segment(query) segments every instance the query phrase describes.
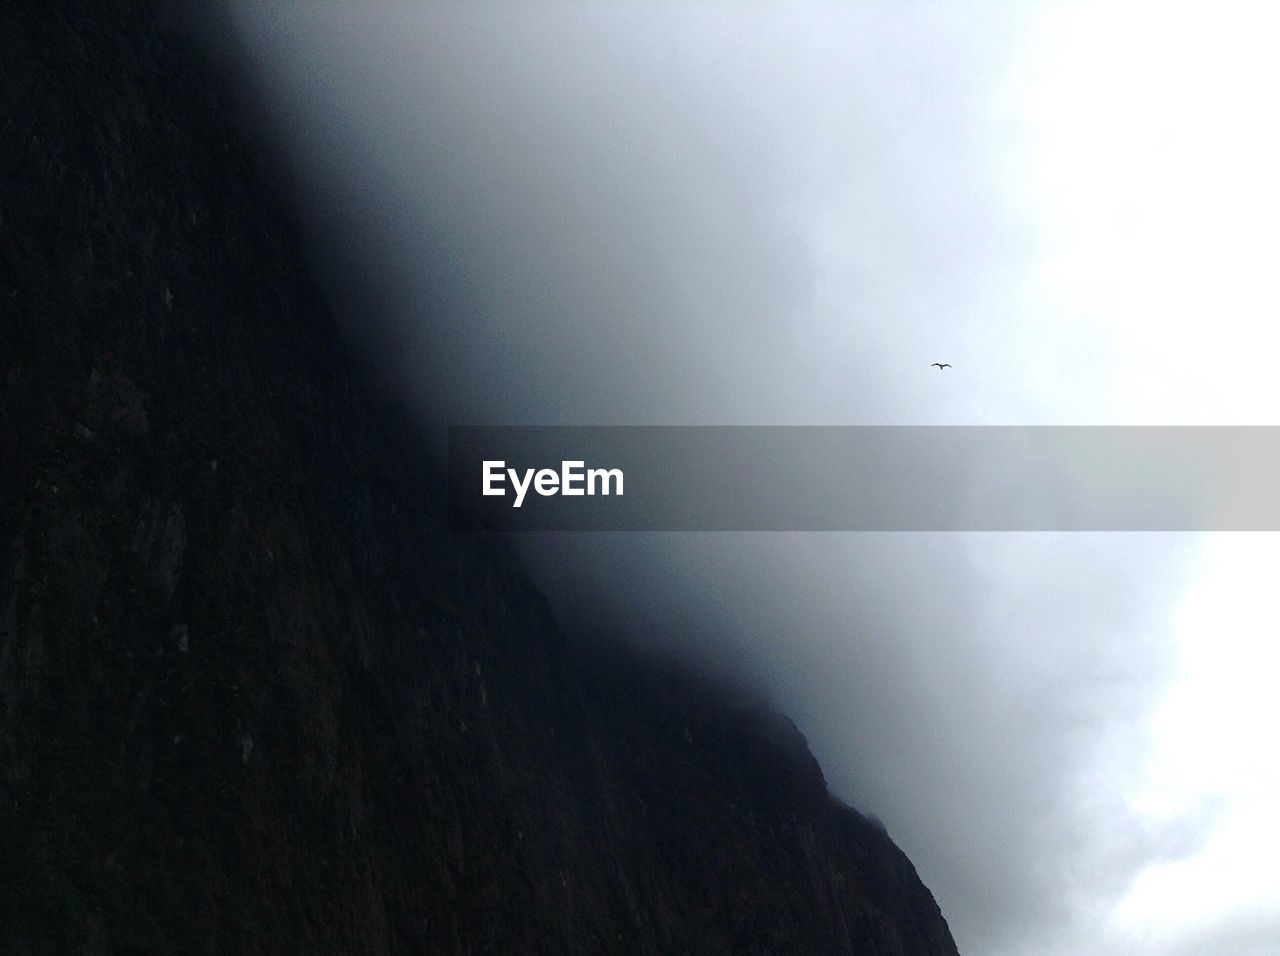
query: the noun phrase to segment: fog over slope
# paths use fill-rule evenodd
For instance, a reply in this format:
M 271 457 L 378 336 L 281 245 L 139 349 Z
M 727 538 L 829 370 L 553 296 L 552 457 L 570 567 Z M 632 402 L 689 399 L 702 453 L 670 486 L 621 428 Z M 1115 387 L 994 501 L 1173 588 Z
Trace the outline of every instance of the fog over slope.
M 1200 328 L 1148 309 L 1205 300 L 1186 263 L 1213 264 L 1201 239 L 1170 247 L 1158 266 L 1130 254 L 1167 230 L 1141 141 L 1104 109 L 1164 122 L 1142 71 L 1114 70 L 1082 108 L 1059 95 L 1079 67 L 1057 42 L 1089 44 L 1089 9 L 1077 7 L 915 6 L 393 5 L 233 4 L 275 126 L 301 173 L 305 201 L 349 322 L 391 384 L 410 397 L 427 424 L 1023 424 L 1266 420 L 1257 394 L 1222 363 L 1257 359 L 1206 342 Z M 1208 842 L 1225 803 L 1186 785 L 1168 787 L 1164 804 L 1141 803 L 1163 772 L 1149 717 L 1183 662 L 1173 625 L 1200 560 L 1192 537 L 1173 535 L 596 535 L 530 537 L 531 568 L 571 629 L 616 631 L 763 685 L 805 732 L 836 793 L 883 820 L 936 895 L 963 951 L 977 953 L 1180 951 L 1263 952 L 1276 930 L 1225 898 L 1170 929 L 1170 911 L 1133 902 L 1132 885 L 1169 862 L 1193 858 Z M 1117 189 L 1131 202 L 1130 219 L 1104 220 Z M 1151 69 L 1176 77 L 1156 54 L 1184 36 L 1154 38 Z M 1103 67 L 1127 62 L 1125 46 L 1102 42 Z M 1143 337 L 1159 328 L 1161 364 L 1150 368 Z M 1084 146 L 1090 136 L 1106 136 L 1112 167 Z M 1193 134 L 1171 123 L 1160 157 Z M 1216 375 L 1218 404 L 1203 401 L 1205 377 Z M 1153 296 L 1139 310 L 1127 276 Z M 1151 25 L 1138 15 L 1118 18 L 1136 31 Z M 1053 162 L 1075 147 L 1070 172 Z M 1188 167 L 1205 176 L 1219 156 Z

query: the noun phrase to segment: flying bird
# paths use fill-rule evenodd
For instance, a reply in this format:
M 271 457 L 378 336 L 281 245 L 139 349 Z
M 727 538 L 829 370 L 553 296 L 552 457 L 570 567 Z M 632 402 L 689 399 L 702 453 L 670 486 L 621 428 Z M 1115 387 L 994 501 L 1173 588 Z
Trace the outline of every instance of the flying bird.
M 936 362 L 931 365 L 941 368 L 940 369 L 944 368 L 951 367 L 950 363 L 940 363 Z

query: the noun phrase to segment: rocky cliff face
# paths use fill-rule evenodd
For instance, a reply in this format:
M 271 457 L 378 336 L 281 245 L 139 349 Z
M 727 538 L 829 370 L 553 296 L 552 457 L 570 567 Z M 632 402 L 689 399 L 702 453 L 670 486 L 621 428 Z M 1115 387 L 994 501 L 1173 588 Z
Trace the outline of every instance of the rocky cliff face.
M 945 921 L 908 861 L 880 828 L 832 800 L 803 740 L 786 720 L 717 696 L 695 679 L 616 651 L 583 654 L 566 646 L 542 598 L 496 544 L 446 533 L 411 430 L 369 393 L 313 285 L 280 193 L 218 74 L 148 3 L 90 0 L 78 5 L 7 4 L 0 14 L 0 845 L 0 952 L 554 952 L 955 953 Z

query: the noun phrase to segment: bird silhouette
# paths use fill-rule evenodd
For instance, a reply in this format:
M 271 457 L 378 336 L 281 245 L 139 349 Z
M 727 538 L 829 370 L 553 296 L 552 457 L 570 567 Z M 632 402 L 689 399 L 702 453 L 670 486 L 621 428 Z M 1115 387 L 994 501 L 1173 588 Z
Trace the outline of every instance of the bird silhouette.
M 948 363 L 940 363 L 936 362 L 931 365 L 941 368 L 953 367 Z

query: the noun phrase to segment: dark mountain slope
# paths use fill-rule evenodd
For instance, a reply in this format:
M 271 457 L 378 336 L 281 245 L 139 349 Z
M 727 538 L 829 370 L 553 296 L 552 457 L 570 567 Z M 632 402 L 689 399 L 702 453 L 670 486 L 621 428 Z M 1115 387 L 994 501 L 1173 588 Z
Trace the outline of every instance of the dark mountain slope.
M 615 651 L 581 654 L 566 646 L 543 600 L 501 548 L 480 538 L 447 535 L 413 431 L 369 392 L 312 282 L 281 194 L 219 75 L 147 3 L 5 4 L 0 22 L 0 952 L 763 952 L 954 953 L 936 903 L 884 831 L 829 798 L 818 766 L 789 722 L 708 691 L 701 681 Z

